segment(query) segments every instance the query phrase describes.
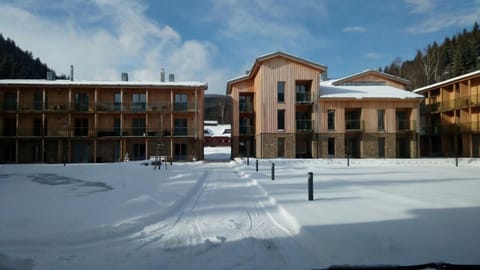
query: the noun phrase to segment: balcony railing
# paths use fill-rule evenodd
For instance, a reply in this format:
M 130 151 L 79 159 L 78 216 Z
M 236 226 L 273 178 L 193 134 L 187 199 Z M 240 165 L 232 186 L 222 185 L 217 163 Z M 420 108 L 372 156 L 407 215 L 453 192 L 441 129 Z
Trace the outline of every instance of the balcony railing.
M 416 129 L 416 121 L 414 120 L 409 120 L 397 119 L 396 124 L 397 132 L 415 131 Z
M 312 131 L 312 121 L 310 120 L 296 120 L 296 131 Z
M 39 112 L 43 111 L 43 104 L 42 102 L 28 103 L 22 103 L 21 101 L 19 108 L 19 112 Z
M 193 102 L 175 102 L 173 105 L 173 110 L 176 112 L 189 112 L 196 111 L 196 104 Z
M 46 129 L 42 128 L 17 128 L 19 129 L 11 128 L 0 128 L 0 137 L 95 137 L 99 138 L 104 137 L 118 137 L 122 136 L 129 137 L 194 137 L 196 133 L 196 128 L 185 128 L 181 127 L 173 128 L 145 128 L 141 127 L 133 128 L 125 128 L 101 127 L 97 128 L 83 127 L 59 128 L 55 127 L 51 127 Z
M 362 131 L 363 129 L 363 120 L 360 120 L 356 119 L 354 120 L 346 120 L 345 125 L 346 132 L 347 131 Z
M 251 102 L 240 102 L 239 105 L 239 112 L 242 113 L 252 113 L 254 112 L 253 107 L 253 103 Z
M 99 112 L 117 112 L 121 111 L 121 103 L 117 102 L 97 102 L 96 107 L 96 111 Z
M 296 103 L 312 103 L 311 96 L 312 95 L 308 92 L 306 93 L 296 93 Z
M 123 103 L 122 106 L 122 111 L 124 112 L 128 112 L 137 113 L 137 112 L 141 113 L 146 111 L 146 103 L 144 102 L 138 102 L 134 103 Z
M 250 136 L 254 135 L 254 126 L 250 125 L 240 125 L 239 130 L 239 135 L 246 136 Z

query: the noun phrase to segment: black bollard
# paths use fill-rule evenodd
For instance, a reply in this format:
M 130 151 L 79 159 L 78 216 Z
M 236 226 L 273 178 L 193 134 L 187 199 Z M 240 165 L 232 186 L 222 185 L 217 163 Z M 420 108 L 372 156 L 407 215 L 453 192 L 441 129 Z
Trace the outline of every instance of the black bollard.
M 347 166 L 348 168 L 350 164 L 349 160 L 350 158 L 350 154 L 347 154 Z
M 456 167 L 458 167 L 458 154 L 456 157 Z
M 247 166 L 249 166 L 249 157 L 247 155 Z
M 275 180 L 275 165 L 276 164 L 272 163 L 271 174 L 271 179 L 272 181 Z
M 170 166 L 174 165 L 173 164 L 173 157 L 170 157 Z
M 313 187 L 313 174 L 312 172 L 308 172 L 308 200 L 310 201 L 314 200 L 314 197 L 313 192 L 314 194 Z
M 258 172 L 258 158 L 256 161 L 256 172 Z

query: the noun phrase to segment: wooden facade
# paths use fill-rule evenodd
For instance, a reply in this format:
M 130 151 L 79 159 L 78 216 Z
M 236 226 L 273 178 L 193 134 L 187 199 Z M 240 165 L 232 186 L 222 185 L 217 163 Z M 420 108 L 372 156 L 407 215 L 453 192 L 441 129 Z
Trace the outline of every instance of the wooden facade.
M 142 160 L 158 154 L 170 157 L 174 160 L 188 160 L 203 159 L 203 145 L 204 91 L 208 88 L 205 83 L 160 82 L 148 83 L 123 81 L 119 82 L 82 82 L 35 80 L 0 80 L 0 148 L 4 149 L 0 155 L 0 162 L 110 162 L 122 160 Z
M 269 158 L 284 157 L 288 158 L 333 157 L 345 157 L 348 153 L 354 157 L 417 157 L 418 106 L 421 96 L 412 94 L 406 98 L 390 97 L 381 95 L 369 98 L 347 97 L 323 97 L 321 75 L 326 71 L 326 67 L 289 55 L 279 52 L 257 58 L 250 72 L 244 76 L 231 80 L 227 84 L 227 92 L 233 99 L 232 148 L 232 156 L 254 156 L 258 158 Z M 407 80 L 376 71 L 370 70 L 334 81 L 331 87 L 357 87 L 380 86 L 392 92 L 406 92 Z M 378 111 L 383 111 L 383 124 L 379 128 Z M 329 115 L 333 113 L 334 128 L 329 124 Z M 352 115 L 357 118 L 351 120 Z
M 425 99 L 421 107 L 422 132 L 421 133 L 421 156 L 449 156 L 472 157 L 480 157 L 480 70 L 473 72 L 414 90 L 414 92 L 424 95 Z

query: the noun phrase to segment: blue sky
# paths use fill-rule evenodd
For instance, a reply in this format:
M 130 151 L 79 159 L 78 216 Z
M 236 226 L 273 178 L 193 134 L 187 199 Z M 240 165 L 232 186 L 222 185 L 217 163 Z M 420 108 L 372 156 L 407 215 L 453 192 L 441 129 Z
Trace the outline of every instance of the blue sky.
M 480 0 L 474 0 L 296 0 L 223 0 L 188 1 L 178 0 L 61 0 L 57 1 L 41 0 L 0 0 L 0 32 L 6 38 L 11 38 L 22 48 L 31 52 L 59 73 L 68 73 L 70 65 L 75 65 L 75 80 L 119 80 L 121 72 L 128 72 L 130 80 L 159 80 L 161 67 L 168 73 L 176 73 L 176 80 L 209 82 L 209 94 L 224 94 L 226 81 L 243 74 L 258 56 L 280 50 L 323 65 L 327 66 L 329 78 L 341 77 L 368 69 L 377 69 L 389 64 L 397 57 L 406 60 L 414 57 L 416 50 L 421 50 L 434 41 L 441 43 L 445 37 L 461 32 L 464 28 L 471 29 L 474 22 L 480 18 Z

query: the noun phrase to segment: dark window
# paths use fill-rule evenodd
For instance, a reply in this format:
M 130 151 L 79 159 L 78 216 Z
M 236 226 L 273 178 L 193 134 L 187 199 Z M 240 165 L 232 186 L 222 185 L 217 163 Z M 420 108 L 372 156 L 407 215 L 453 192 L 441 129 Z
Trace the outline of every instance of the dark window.
M 175 106 L 175 111 L 187 111 L 188 107 L 187 102 L 188 98 L 186 94 L 176 94 L 175 97 L 175 103 L 174 108 Z
M 378 130 L 380 131 L 384 131 L 385 129 L 385 110 L 379 110 L 377 111 L 378 119 Z
M 404 130 L 408 130 L 409 126 L 409 123 L 407 119 L 407 113 L 404 111 L 397 111 L 396 113 L 397 127 L 397 131 Z
M 120 132 L 121 128 L 120 126 L 121 122 L 120 123 L 120 118 L 114 118 L 114 136 L 120 136 Z
M 278 81 L 277 84 L 277 102 L 285 102 L 285 82 L 283 81 Z
M 335 138 L 328 138 L 328 155 L 331 156 L 335 156 Z
M 74 99 L 75 110 L 78 111 L 88 111 L 89 102 L 89 98 L 87 93 L 76 93 Z
M 114 111 L 120 111 L 121 109 L 121 93 L 114 93 Z
M 134 150 L 133 157 L 132 155 L 133 160 L 142 160 L 146 158 L 145 153 L 146 153 L 146 149 L 145 144 L 134 144 Z
M 285 155 L 285 138 L 278 138 L 277 143 L 277 157 L 284 157 Z
M 132 94 L 132 106 L 133 111 L 138 112 L 144 112 L 146 108 L 146 95 L 142 93 L 135 93 L 137 94 Z
M 42 136 L 42 119 L 36 118 L 33 122 L 33 136 Z
M 360 130 L 361 128 L 361 110 L 357 109 L 358 110 L 354 110 L 346 111 L 345 120 L 346 118 L 346 130 Z
M 4 102 L 4 110 L 9 111 L 16 111 L 17 109 L 17 97 L 16 93 L 5 93 Z
M 132 120 L 132 130 L 133 136 L 144 136 L 145 134 L 145 118 L 135 118 L 133 119 Z
M 174 154 L 175 160 L 187 160 L 187 144 L 175 144 L 175 150 Z
M 88 119 L 75 119 L 74 136 L 88 136 Z
M 311 90 L 310 91 L 311 86 L 311 82 L 309 81 L 304 81 L 302 82 L 296 82 L 296 89 L 295 87 L 296 95 L 296 101 L 297 103 L 301 103 L 310 102 L 311 100 L 311 94 L 310 96 Z
M 280 130 L 284 130 L 285 128 L 285 110 L 278 110 L 277 113 L 277 129 Z
M 14 118 L 8 118 L 4 119 L 4 130 L 3 135 L 6 136 L 16 136 L 16 119 Z
M 385 138 L 378 138 L 378 157 L 381 158 L 385 158 Z
M 335 130 L 335 110 L 328 110 L 328 130 Z
M 298 131 L 302 131 L 311 130 L 312 128 L 311 113 L 307 112 L 296 112 L 296 130 Z
M 187 129 L 187 119 L 175 119 L 174 122 L 174 135 L 177 136 L 185 136 L 188 134 Z
M 34 102 L 33 106 L 34 110 L 42 110 L 43 108 L 42 104 L 43 102 L 42 92 L 35 92 L 34 95 Z

